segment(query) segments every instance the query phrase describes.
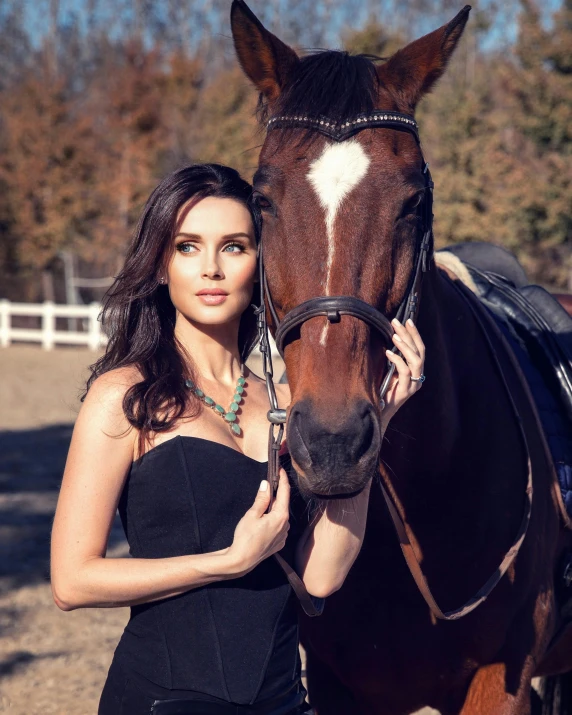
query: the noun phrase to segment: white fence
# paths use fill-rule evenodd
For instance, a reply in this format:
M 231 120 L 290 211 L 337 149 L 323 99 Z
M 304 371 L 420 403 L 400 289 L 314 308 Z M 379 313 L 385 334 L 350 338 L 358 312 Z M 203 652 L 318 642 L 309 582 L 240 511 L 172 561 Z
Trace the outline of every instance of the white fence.
M 0 346 L 7 347 L 13 342 L 20 341 L 40 343 L 44 349 L 51 350 L 57 344 L 85 345 L 94 351 L 106 344 L 107 339 L 98 320 L 98 316 L 101 310 L 101 305 L 96 302 L 86 305 L 66 305 L 56 304 L 50 301 L 39 304 L 23 303 L 16 303 L 3 299 L 0 303 Z M 86 324 L 86 331 L 56 330 L 56 318 L 70 318 L 83 319 Z M 11 327 L 11 316 L 41 317 L 41 327 L 37 329 Z
M 103 331 L 98 316 L 102 307 L 100 303 L 94 302 L 88 305 L 68 305 L 56 304 L 50 301 L 39 304 L 11 302 L 5 299 L 0 299 L 0 347 L 8 347 L 13 342 L 23 341 L 40 343 L 44 349 L 51 350 L 57 344 L 84 345 L 95 351 L 107 343 L 107 337 Z M 56 318 L 70 318 L 83 319 L 86 323 L 86 331 L 56 330 Z M 16 328 L 11 325 L 11 316 L 41 317 L 41 328 Z M 274 341 L 270 335 L 270 344 L 273 357 L 279 357 Z

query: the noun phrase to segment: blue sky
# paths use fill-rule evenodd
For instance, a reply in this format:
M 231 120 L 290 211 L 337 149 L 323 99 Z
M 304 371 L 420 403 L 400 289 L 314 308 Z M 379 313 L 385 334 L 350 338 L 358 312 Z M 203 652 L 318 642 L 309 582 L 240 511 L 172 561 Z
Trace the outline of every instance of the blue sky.
M 502 46 L 513 41 L 516 35 L 516 14 L 518 2 L 502 2 L 498 3 L 493 0 L 481 0 L 472 3 L 475 10 L 479 9 L 486 11 L 495 5 L 502 9 L 496 13 L 496 20 L 487 34 L 482 39 L 482 48 L 487 49 Z M 331 46 L 339 45 L 340 30 L 344 28 L 361 26 L 377 5 L 371 0 L 361 0 L 361 12 L 353 13 L 350 21 L 345 11 L 348 6 L 341 0 L 337 2 L 333 0 L 330 5 L 331 11 L 326 35 Z M 46 20 L 48 16 L 50 0 L 0 0 L 0 11 L 15 4 L 23 10 L 27 25 L 37 42 L 47 30 Z M 89 12 L 90 0 L 59 0 L 60 8 L 60 20 L 64 25 L 74 16 L 79 20 L 80 26 L 84 26 Z M 448 8 L 446 12 L 438 12 L 438 17 L 420 18 L 421 34 L 438 26 L 454 15 L 457 8 L 450 1 L 446 1 L 441 5 Z M 400 11 L 407 10 L 407 0 L 380 0 L 379 5 L 392 10 L 388 15 L 399 18 Z M 536 0 L 542 9 L 544 22 L 548 25 L 552 14 L 561 4 L 561 0 Z M 250 0 L 249 5 L 259 13 L 268 8 L 268 0 Z M 273 5 L 282 12 L 287 11 L 291 0 L 274 0 Z M 181 0 L 181 3 L 188 2 L 191 8 L 199 8 L 205 4 L 205 0 Z M 133 4 L 128 0 L 116 0 L 110 3 L 112 8 Z M 146 0 L 160 12 L 162 6 L 161 0 Z M 223 25 L 219 30 L 226 35 L 229 28 L 225 24 L 223 15 Z M 107 18 L 100 15 L 97 19 L 105 24 Z M 465 4 L 464 0 L 458 0 L 458 10 Z

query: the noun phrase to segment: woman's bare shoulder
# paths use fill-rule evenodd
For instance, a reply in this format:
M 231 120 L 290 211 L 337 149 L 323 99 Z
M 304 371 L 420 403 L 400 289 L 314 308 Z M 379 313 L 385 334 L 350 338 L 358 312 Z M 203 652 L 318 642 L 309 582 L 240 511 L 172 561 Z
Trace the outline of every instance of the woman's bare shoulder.
M 105 372 L 96 377 L 90 386 L 87 395 L 96 394 L 99 396 L 108 396 L 112 398 L 118 394 L 123 394 L 135 384 L 143 380 L 142 372 L 134 365 L 130 365 L 116 368 Z
M 74 426 L 66 467 L 67 480 L 86 477 L 99 479 L 103 473 L 110 475 L 116 485 L 120 484 L 133 458 L 134 448 L 138 432 L 129 421 L 123 409 L 123 400 L 128 389 L 141 380 L 141 373 L 136 368 L 123 367 L 100 374 L 91 384 L 82 404 Z
M 136 366 L 125 366 L 110 370 L 101 374 L 91 383 L 79 414 L 84 416 L 88 415 L 102 426 L 127 426 L 127 420 L 123 411 L 123 401 L 126 393 L 132 386 L 143 379 L 141 372 Z

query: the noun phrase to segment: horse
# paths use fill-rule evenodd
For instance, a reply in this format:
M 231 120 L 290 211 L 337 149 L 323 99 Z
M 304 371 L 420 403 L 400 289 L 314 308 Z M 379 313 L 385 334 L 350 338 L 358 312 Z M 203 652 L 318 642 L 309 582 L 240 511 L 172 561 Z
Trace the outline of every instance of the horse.
M 265 28 L 243 0 L 232 0 L 231 30 L 239 63 L 259 93 L 258 117 L 268 128 L 260 153 L 253 197 L 263 214 L 262 250 L 268 323 L 283 353 L 293 399 L 287 411 L 289 448 L 301 493 L 326 507 L 359 494 L 374 474 L 363 546 L 342 587 L 327 599 L 323 615 L 315 619 L 301 615 L 301 639 L 306 651 L 308 694 L 317 715 L 405 715 L 428 705 L 444 715 L 526 715 L 539 703 L 530 695 L 533 676 L 562 674 L 561 686 L 572 669 L 572 631 L 563 631 L 555 641 L 559 619 L 557 565 L 572 541 L 562 522 L 554 486 L 554 473 L 530 398 L 505 344 L 452 274 L 436 267 L 430 226 L 432 186 L 416 132 L 415 107 L 443 73 L 464 29 L 471 7 L 465 7 L 449 23 L 404 47 L 380 65 L 367 56 L 327 50 L 301 56 Z M 414 315 L 427 349 L 424 386 L 398 411 L 381 440 L 382 389 L 387 375 L 388 317 Z M 546 712 L 567 713 L 565 699 L 553 693 L 544 706 Z

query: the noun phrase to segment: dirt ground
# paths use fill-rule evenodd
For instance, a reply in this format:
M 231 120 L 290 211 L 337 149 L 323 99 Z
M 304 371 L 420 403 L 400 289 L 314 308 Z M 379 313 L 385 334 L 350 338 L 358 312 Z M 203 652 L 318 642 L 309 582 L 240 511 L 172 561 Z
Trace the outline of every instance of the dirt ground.
M 17 345 L 0 349 L 0 711 L 16 715 L 94 715 L 113 652 L 128 618 L 128 608 L 86 609 L 63 613 L 53 603 L 49 581 L 49 540 L 54 511 L 74 421 L 80 406 L 78 398 L 90 364 L 99 355 L 86 349 L 60 348 L 50 352 L 35 346 Z M 108 557 L 125 557 L 129 554 L 118 516 L 109 539 Z M 253 361 L 252 369 L 259 373 L 258 365 Z M 426 709 L 424 715 L 436 712 Z

